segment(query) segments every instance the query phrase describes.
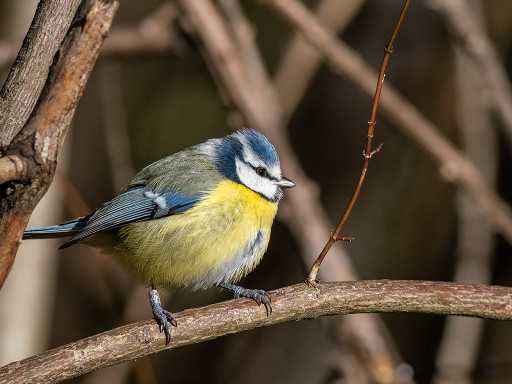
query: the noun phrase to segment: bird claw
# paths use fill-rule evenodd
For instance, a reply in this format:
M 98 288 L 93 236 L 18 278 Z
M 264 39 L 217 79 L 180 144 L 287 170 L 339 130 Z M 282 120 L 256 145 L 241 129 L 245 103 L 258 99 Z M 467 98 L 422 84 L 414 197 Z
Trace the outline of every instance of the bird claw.
M 271 299 L 269 295 L 266 291 L 258 289 L 249 289 L 234 285 L 222 283 L 218 285 L 223 288 L 227 289 L 233 292 L 234 298 L 245 297 L 253 299 L 259 305 L 263 304 L 265 307 L 267 315 L 268 317 L 272 312 Z
M 160 332 L 165 332 L 166 344 L 170 344 L 170 325 L 177 326 L 177 323 L 173 316 L 171 312 L 170 312 L 161 308 L 160 307 L 161 311 L 154 311 L 153 314 L 156 321 L 159 327 Z
M 171 336 L 170 333 L 170 325 L 176 327 L 177 323 L 172 313 L 162 308 L 161 303 L 158 292 L 153 288 L 149 293 L 150 303 L 152 308 L 153 316 L 158 325 L 160 332 L 164 332 L 165 336 L 166 344 L 169 344 Z
M 245 294 L 240 295 L 243 296 L 251 298 L 256 301 L 258 305 L 264 304 L 266 311 L 268 317 L 272 312 L 271 299 L 267 292 L 263 290 L 255 289 L 245 289 Z

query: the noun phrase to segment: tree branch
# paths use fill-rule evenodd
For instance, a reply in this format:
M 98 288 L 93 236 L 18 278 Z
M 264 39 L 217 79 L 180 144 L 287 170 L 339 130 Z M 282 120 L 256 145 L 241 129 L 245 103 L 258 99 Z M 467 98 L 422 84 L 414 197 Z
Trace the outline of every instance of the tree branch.
M 18 156 L 8 155 L 0 158 L 0 185 L 9 181 L 14 180 L 22 180 L 27 177 L 26 172 L 28 164 L 24 163 L 24 159 Z
M 285 111 L 287 119 L 293 114 L 312 82 L 322 63 L 323 59 L 322 55 L 304 39 L 300 33 L 294 33 L 290 42 L 284 50 L 273 77 L 276 89 L 278 92 Z M 317 2 L 314 7 L 315 17 L 327 28 L 336 32 L 337 35 L 341 35 L 354 19 L 366 2 L 365 0 L 345 0 L 341 2 L 337 0 L 323 0 Z
M 477 167 L 488 185 L 495 188 L 497 184 L 499 165 L 498 137 L 488 97 L 482 97 L 482 91 L 485 90 L 487 81 L 481 67 L 456 44 L 453 45 L 455 77 L 455 114 L 458 130 L 458 140 L 463 151 Z M 456 194 L 457 229 L 453 281 L 490 284 L 493 276 L 493 262 L 496 246 L 496 239 L 491 226 L 464 191 Z M 483 350 L 486 325 L 484 321 L 460 317 L 449 317 L 444 324 L 443 336 L 438 346 L 436 358 L 436 371 L 432 380 L 433 384 L 472 382 L 473 375 L 479 364 L 478 359 Z M 481 2 L 471 2 L 473 22 L 478 24 L 483 32 L 484 16 Z
M 112 29 L 110 37 L 106 42 L 102 50 L 102 56 L 126 56 L 139 58 L 145 55 L 172 54 L 180 55 L 186 52 L 188 45 L 180 35 L 173 23 L 177 16 L 176 4 L 172 2 L 165 2 L 149 15 L 143 19 L 134 26 L 119 26 Z
M 134 25 L 114 26 L 109 34 L 109 38 L 106 40 L 101 52 L 102 57 L 114 58 L 127 58 L 138 59 L 152 55 L 182 55 L 188 50 L 188 44 L 182 37 L 173 25 L 177 13 L 175 4 L 171 2 L 164 2 L 162 5 L 149 15 Z M 16 57 L 19 44 L 5 40 L 0 40 L 0 69 L 8 65 L 12 64 Z
M 2 240 L 0 247 L 0 287 L 2 286 L 12 266 L 25 227 L 33 209 L 47 190 L 53 178 L 58 154 L 61 148 L 72 117 L 111 24 L 119 3 L 115 0 L 108 1 L 95 0 L 86 2 L 80 9 L 59 50 L 58 58 L 52 66 L 44 88 L 29 121 L 26 125 L 7 147 L 2 148 L 2 156 L 13 156 L 21 159 L 15 164 L 24 164 L 22 169 L 16 169 L 15 178 L 0 185 L 0 236 Z M 53 19 L 49 19 L 45 25 L 32 25 L 31 31 L 35 28 L 51 29 Z M 25 175 L 24 180 L 19 180 L 18 175 Z
M 70 26 L 81 0 L 49 0 L 39 2 L 32 24 L 25 38 L 10 72 L 0 92 L 0 147 L 7 145 L 21 129 L 26 122 L 34 107 L 46 82 L 49 70 L 55 55 Z
M 314 287 L 303 284 L 286 287 L 270 292 L 274 312 L 267 317 L 264 310 L 246 298 L 226 301 L 201 308 L 186 310 L 174 315 L 179 325 L 173 330 L 170 344 L 165 346 L 165 338 L 152 319 L 120 327 L 79 341 L 68 344 L 18 362 L 12 363 L 0 368 L 0 382 L 19 383 L 44 382 L 55 383 L 98 369 L 158 352 L 165 349 L 172 349 L 217 338 L 225 335 L 284 322 L 316 318 L 322 316 L 375 312 L 406 312 L 469 316 L 500 320 L 512 320 L 512 288 L 497 286 L 471 285 L 443 282 L 378 280 L 350 282 L 320 283 Z

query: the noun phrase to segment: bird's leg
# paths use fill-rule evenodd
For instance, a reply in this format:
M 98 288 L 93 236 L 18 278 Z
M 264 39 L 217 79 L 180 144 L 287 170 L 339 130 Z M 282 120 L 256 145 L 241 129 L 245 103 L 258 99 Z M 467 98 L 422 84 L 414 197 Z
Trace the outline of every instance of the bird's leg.
M 169 344 L 170 340 L 170 324 L 176 327 L 177 323 L 171 312 L 167 311 L 162 308 L 160 298 L 158 293 L 153 284 L 151 291 L 148 293 L 153 314 L 154 318 L 159 326 L 160 332 L 165 332 L 166 344 Z
M 257 302 L 258 305 L 263 304 L 265 307 L 267 314 L 267 316 L 272 313 L 271 299 L 267 292 L 263 290 L 255 289 L 247 289 L 240 286 L 224 283 L 219 283 L 218 286 L 225 289 L 229 290 L 234 293 L 234 298 L 247 297 L 252 299 Z

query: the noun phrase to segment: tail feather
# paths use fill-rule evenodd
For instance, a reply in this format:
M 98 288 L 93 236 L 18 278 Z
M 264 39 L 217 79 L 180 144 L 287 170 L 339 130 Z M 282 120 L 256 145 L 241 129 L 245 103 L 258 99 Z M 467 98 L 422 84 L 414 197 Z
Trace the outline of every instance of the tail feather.
M 90 216 L 87 216 L 71 222 L 62 224 L 45 227 L 29 229 L 25 230 L 23 235 L 23 239 L 43 239 L 54 238 L 67 237 L 71 236 L 75 234 L 85 227 L 87 223 Z

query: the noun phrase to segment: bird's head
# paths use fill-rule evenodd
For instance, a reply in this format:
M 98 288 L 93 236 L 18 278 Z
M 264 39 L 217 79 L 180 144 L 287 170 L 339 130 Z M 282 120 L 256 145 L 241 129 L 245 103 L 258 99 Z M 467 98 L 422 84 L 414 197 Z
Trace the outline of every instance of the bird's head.
M 279 158 L 275 149 L 265 136 L 255 130 L 244 128 L 228 136 L 218 139 L 212 139 L 203 144 L 201 149 L 208 154 L 221 174 L 228 178 L 249 188 L 271 202 L 278 202 L 283 195 L 282 188 L 289 188 L 295 186 L 293 182 L 282 176 Z

